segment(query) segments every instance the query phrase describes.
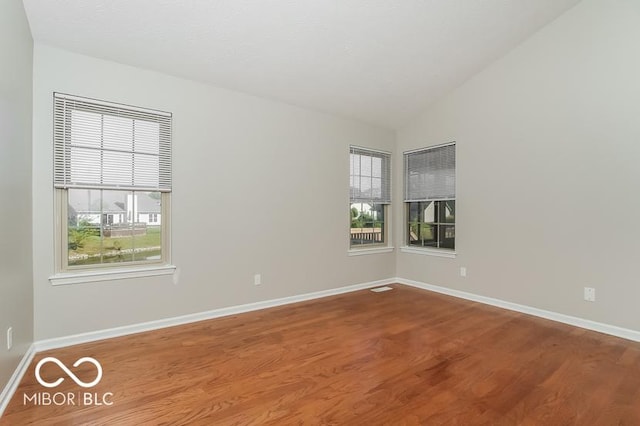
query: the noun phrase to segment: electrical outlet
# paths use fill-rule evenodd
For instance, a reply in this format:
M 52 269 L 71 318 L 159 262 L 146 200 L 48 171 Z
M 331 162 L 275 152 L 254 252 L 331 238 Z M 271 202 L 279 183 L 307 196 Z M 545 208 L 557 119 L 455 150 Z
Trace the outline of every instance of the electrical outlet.
M 462 277 L 466 277 L 467 275 L 467 268 L 465 267 L 460 267 L 460 276 Z
M 584 300 L 587 301 L 594 302 L 596 297 L 595 292 L 595 288 L 585 287 L 584 288 Z
M 7 350 L 11 350 L 13 343 L 13 332 L 12 327 L 9 327 L 7 330 Z
M 257 285 L 261 285 L 261 274 L 255 274 L 254 277 L 254 285 L 259 286 Z

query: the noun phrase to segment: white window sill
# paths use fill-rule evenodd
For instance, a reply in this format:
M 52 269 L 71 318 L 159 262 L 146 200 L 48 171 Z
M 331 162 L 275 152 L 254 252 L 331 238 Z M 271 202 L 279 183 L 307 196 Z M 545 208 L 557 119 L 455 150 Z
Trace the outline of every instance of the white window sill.
M 394 247 L 390 246 L 386 246 L 382 247 L 357 249 L 348 249 L 348 256 L 356 256 L 374 254 L 385 253 L 389 253 L 394 251 Z
M 79 271 L 59 273 L 48 278 L 52 285 L 64 285 L 103 281 L 119 280 L 124 279 L 146 277 L 165 275 L 172 275 L 177 267 L 173 265 L 155 265 L 153 266 L 143 266 L 132 268 L 122 268 L 118 269 L 112 268 L 101 270 Z
M 400 252 L 407 253 L 439 257 L 450 258 L 456 258 L 456 252 L 451 250 L 443 249 L 422 248 L 418 248 L 406 246 L 400 248 Z

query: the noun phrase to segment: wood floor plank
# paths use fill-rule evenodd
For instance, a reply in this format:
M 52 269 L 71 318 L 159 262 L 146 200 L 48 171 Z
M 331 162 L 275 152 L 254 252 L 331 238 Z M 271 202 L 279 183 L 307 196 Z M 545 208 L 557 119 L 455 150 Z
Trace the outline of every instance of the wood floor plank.
M 70 347 L 37 354 L 2 418 L 0 425 L 287 425 L 291 424 L 362 425 L 610 425 L 640 425 L 640 344 L 518 313 L 395 284 L 394 290 L 380 293 L 361 291 L 312 301 Z M 103 379 L 92 389 L 81 388 L 52 363 L 44 364 L 41 376 L 51 382 L 62 376 L 67 379 L 54 389 L 45 389 L 35 380 L 35 363 L 47 356 L 57 357 L 86 383 L 95 378 L 95 368 L 88 363 L 72 369 L 72 364 L 81 357 L 95 357 L 103 367 Z M 75 394 L 78 402 L 83 391 L 100 396 L 111 391 L 113 405 L 34 405 L 23 398 L 45 391 Z

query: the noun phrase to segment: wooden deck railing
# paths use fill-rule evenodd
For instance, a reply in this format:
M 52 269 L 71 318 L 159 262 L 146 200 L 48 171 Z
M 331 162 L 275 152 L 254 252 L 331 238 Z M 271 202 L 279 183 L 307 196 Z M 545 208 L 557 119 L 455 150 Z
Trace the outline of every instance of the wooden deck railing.
M 351 240 L 363 241 L 370 242 L 383 242 L 382 235 L 382 228 L 351 228 Z

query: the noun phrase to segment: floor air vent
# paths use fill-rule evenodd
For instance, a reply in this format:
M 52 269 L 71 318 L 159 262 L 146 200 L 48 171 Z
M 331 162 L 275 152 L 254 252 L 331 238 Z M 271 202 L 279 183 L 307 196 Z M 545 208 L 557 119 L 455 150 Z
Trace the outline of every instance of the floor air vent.
M 372 292 L 382 292 L 391 290 L 394 288 L 387 286 L 382 286 L 384 287 L 380 287 L 371 289 Z

